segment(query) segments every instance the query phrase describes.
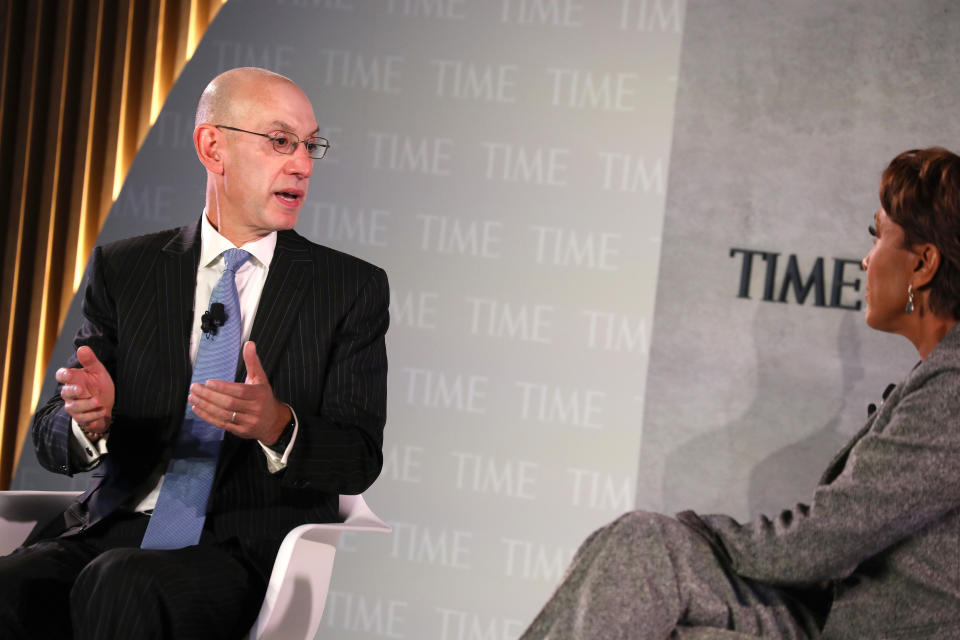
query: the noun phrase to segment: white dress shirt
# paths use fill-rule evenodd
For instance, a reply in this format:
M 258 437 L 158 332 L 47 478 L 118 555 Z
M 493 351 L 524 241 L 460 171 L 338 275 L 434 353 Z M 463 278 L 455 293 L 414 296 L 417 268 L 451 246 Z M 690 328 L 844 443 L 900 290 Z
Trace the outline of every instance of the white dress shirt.
M 208 220 L 205 210 L 201 223 L 201 252 L 196 281 L 193 320 L 190 337 L 190 353 L 191 364 L 195 363 L 201 335 L 201 315 L 208 309 L 210 296 L 225 267 L 222 252 L 236 247 L 216 230 Z M 237 271 L 235 280 L 238 290 L 242 322 L 242 345 L 249 338 L 262 290 L 267 277 L 277 241 L 276 231 L 264 237 L 239 247 L 252 255 Z M 87 438 L 76 421 L 72 421 L 72 453 L 80 460 L 85 460 L 87 469 L 93 468 L 108 450 L 107 443 L 109 434 L 93 442 Z M 159 469 L 148 484 L 144 492 L 133 501 L 134 511 L 145 512 L 153 509 L 163 481 L 164 469 Z M 291 407 L 295 423 L 293 437 L 281 456 L 261 442 L 261 447 L 265 454 L 268 469 L 272 474 L 284 469 L 297 434 L 298 426 L 296 415 Z

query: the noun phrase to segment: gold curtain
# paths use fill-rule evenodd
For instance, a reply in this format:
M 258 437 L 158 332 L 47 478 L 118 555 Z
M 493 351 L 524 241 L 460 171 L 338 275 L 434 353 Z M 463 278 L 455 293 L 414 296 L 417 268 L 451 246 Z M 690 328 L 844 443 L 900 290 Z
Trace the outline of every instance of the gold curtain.
M 0 351 L 2 358 L 0 397 L 0 489 L 9 488 L 16 459 L 26 435 L 52 349 L 96 237 L 118 193 L 137 149 L 157 116 L 170 89 L 211 20 L 226 0 L 0 0 L 0 206 L 7 208 L 6 233 L 2 242 L 2 287 L 0 291 Z

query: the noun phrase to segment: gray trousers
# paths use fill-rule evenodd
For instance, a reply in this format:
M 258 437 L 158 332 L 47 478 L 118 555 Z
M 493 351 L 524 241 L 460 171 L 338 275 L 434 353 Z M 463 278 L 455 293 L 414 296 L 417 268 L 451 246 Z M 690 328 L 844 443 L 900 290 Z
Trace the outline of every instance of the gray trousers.
M 560 585 L 520 640 L 729 640 L 760 637 L 790 640 L 814 640 L 820 636 L 814 613 L 785 592 L 766 584 L 741 578 L 725 567 L 705 540 L 677 520 L 658 514 L 635 511 L 594 532 L 581 545 Z

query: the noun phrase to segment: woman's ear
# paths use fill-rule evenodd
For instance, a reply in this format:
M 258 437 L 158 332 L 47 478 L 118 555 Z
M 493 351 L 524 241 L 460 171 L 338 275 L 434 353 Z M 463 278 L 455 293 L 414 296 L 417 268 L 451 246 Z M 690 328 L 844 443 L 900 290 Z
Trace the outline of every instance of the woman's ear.
M 213 173 L 219 174 L 223 174 L 223 164 L 221 156 L 221 151 L 222 135 L 219 129 L 210 124 L 201 124 L 196 127 L 193 136 L 195 147 L 200 160 L 207 170 Z
M 941 254 L 938 248 L 932 243 L 925 243 L 913 247 L 918 259 L 914 271 L 913 283 L 915 288 L 919 289 L 927 285 L 933 278 L 937 272 L 941 259 Z

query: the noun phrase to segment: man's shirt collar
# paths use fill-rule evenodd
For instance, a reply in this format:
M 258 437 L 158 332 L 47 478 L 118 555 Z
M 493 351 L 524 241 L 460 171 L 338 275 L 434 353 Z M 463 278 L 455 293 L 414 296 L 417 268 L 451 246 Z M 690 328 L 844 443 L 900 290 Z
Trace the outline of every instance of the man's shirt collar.
M 237 248 L 213 227 L 204 211 L 202 215 L 201 228 L 201 246 L 200 267 L 207 267 L 212 265 L 225 250 Z M 264 268 L 268 268 L 274 255 L 277 239 L 277 231 L 273 232 L 255 241 L 247 243 L 240 248 L 250 253 Z

